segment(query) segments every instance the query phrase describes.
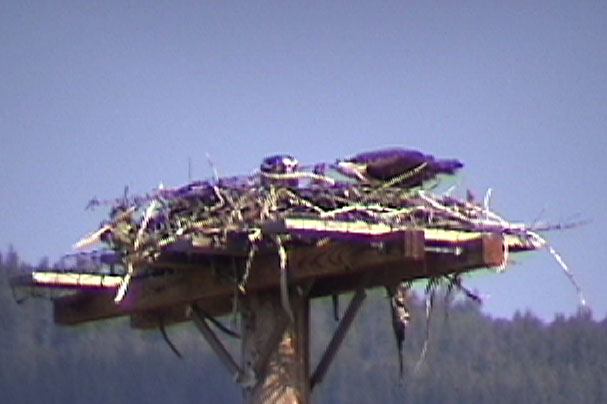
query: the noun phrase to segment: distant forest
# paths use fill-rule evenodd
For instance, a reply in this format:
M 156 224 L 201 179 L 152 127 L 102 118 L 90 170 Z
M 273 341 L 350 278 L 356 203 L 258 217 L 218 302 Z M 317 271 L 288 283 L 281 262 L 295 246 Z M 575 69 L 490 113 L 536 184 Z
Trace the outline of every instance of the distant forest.
M 494 319 L 484 314 L 476 303 L 460 299 L 446 306 L 441 299 L 430 321 L 428 350 L 424 362 L 415 370 L 426 335 L 426 325 L 423 301 L 419 296 L 412 299 L 413 318 L 407 330 L 404 373 L 399 375 L 397 350 L 392 330 L 388 302 L 382 290 L 371 292 L 324 382 L 313 393 L 313 402 L 321 403 L 607 403 L 607 318 L 599 321 L 582 312 L 570 317 L 558 316 L 550 323 L 543 322 L 531 313 L 517 313 L 512 320 Z M 60 328 L 53 324 L 51 303 L 41 299 L 30 299 L 18 305 L 8 283 L 8 275 L 28 270 L 13 250 L 0 256 L 0 403 L 226 403 L 241 402 L 240 390 L 191 324 L 167 328 L 168 335 L 184 356 L 181 360 L 173 354 L 158 331 L 130 330 L 127 319 L 108 320 L 76 327 Z M 330 298 L 314 302 L 312 310 L 312 367 L 317 360 L 335 326 Z M 233 341 L 228 345 L 237 352 L 238 342 Z M 343 297 L 341 307 L 345 308 L 348 297 Z

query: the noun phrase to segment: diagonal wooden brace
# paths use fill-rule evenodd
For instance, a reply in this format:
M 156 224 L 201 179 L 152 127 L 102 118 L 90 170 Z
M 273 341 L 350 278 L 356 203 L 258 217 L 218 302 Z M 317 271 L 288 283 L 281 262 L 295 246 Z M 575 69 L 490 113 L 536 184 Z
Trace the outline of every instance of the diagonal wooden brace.
M 314 371 L 310 380 L 310 389 L 313 389 L 316 384 L 320 383 L 323 379 L 336 354 L 339 349 L 363 302 L 366 297 L 365 287 L 369 278 L 365 275 L 350 302 L 334 334 Z
M 229 372 L 232 374 L 235 381 L 242 380 L 243 376 L 242 370 L 234 360 L 230 354 L 212 330 L 207 323 L 204 314 L 199 311 L 196 305 L 192 305 L 192 318 L 195 324 L 207 342 L 219 358 L 224 364 Z

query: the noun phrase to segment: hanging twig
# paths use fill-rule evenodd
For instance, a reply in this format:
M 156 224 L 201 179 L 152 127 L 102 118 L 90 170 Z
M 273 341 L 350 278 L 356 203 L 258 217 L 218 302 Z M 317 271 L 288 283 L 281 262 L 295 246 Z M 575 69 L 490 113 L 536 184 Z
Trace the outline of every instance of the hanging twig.
M 159 324 L 159 328 L 160 330 L 164 340 L 167 344 L 171 350 L 179 359 L 183 359 L 183 358 L 180 352 L 172 342 L 168 336 L 168 335 L 165 328 L 164 322 L 161 317 Z
M 430 285 L 430 290 L 426 294 L 425 304 L 426 322 L 424 341 L 421 353 L 419 358 L 414 368 L 414 373 L 418 373 L 422 365 L 425 361 L 428 349 L 430 338 L 431 317 L 433 309 L 434 301 L 434 287 Z
M 274 238 L 278 251 L 280 266 L 280 281 L 281 303 L 291 322 L 294 322 L 294 315 L 290 303 L 288 288 L 287 256 L 286 251 L 281 240 L 279 236 L 274 237 Z

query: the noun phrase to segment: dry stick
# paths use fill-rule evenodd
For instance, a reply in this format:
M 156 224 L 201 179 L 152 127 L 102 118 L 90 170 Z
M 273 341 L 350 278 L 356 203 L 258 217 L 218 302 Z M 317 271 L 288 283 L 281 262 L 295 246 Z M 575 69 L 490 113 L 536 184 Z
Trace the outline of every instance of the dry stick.
M 281 302 L 283 308 L 292 322 L 294 322 L 294 315 L 290 304 L 288 288 L 287 267 L 287 256 L 286 251 L 281 240 L 279 236 L 273 237 L 278 249 L 278 253 L 280 261 L 280 280 Z
M 163 319 L 161 318 L 159 322 L 159 328 L 163 338 L 171 350 L 179 359 L 183 359 L 183 357 L 179 350 L 177 348 L 170 339 L 166 331 L 165 325 Z
M 583 295 L 581 288 L 575 279 L 572 272 L 569 269 L 567 265 L 562 258 L 558 252 L 551 246 L 547 245 L 548 250 L 553 257 L 554 257 L 561 267 L 568 278 L 575 288 L 582 307 L 587 308 L 587 303 Z
M 158 200 L 153 200 L 149 205 L 146 211 L 140 227 L 136 236 L 134 243 L 134 251 L 138 250 L 145 230 L 147 227 L 158 204 Z M 127 267 L 127 273 L 123 279 L 118 290 L 114 300 L 115 303 L 120 303 L 122 300 L 125 294 L 133 274 L 134 268 L 132 262 L 128 262 Z
M 257 244 L 252 244 L 249 249 L 248 255 L 246 260 L 244 272 L 240 282 L 238 284 L 238 288 L 242 294 L 246 294 L 246 284 L 248 280 L 249 275 L 253 260 L 258 249 Z
M 488 188 L 485 195 L 483 202 L 483 205 L 486 213 L 490 211 L 489 207 L 491 195 L 492 193 L 492 188 Z
M 296 179 L 300 179 L 305 178 L 315 180 L 322 181 L 330 185 L 335 185 L 335 180 L 332 178 L 327 176 L 306 172 L 284 173 L 270 173 L 260 172 L 259 174 L 263 177 L 271 179 L 281 180 Z
M 499 273 L 504 272 L 508 264 L 509 258 L 509 246 L 507 241 L 505 237 L 503 239 L 502 237 L 503 247 L 503 252 L 504 250 L 502 262 L 500 264 L 497 268 L 497 272 Z
M 190 231 L 199 231 L 203 233 L 218 233 L 223 229 L 234 230 L 237 228 L 233 225 L 231 229 L 226 226 L 207 227 L 210 225 L 215 224 L 220 225 L 217 221 L 217 217 L 208 217 L 204 219 L 195 221 L 183 226 L 180 225 L 179 229 L 172 235 L 167 236 L 158 242 L 158 247 L 163 247 L 175 241 L 177 236 L 180 236 Z M 218 200 L 218 203 L 212 206 L 207 208 L 203 214 L 210 215 L 227 206 L 226 199 L 221 193 L 219 187 L 215 186 L 211 186 Z M 236 210 L 240 213 L 240 209 Z
M 588 220 L 578 220 L 580 221 L 572 222 L 560 223 L 553 225 L 548 224 L 544 223 L 537 223 L 533 225 L 529 226 L 528 230 L 535 231 L 535 232 L 542 231 L 566 230 L 571 229 L 588 224 L 592 221 Z
M 430 324 L 432 311 L 433 307 L 434 293 L 433 285 L 431 287 L 430 293 L 426 295 L 425 303 L 426 315 L 426 325 L 424 342 L 420 357 L 417 362 L 414 368 L 414 373 L 418 373 L 421 366 L 424 362 L 427 354 L 429 344 L 430 336 Z
M 107 231 L 111 229 L 111 225 L 105 225 L 101 227 L 101 228 L 79 240 L 78 242 L 74 244 L 73 249 L 82 249 L 98 242 L 103 234 Z
M 208 163 L 213 173 L 213 177 L 216 183 L 219 179 L 218 172 L 214 163 L 211 158 L 210 154 L 207 151 L 206 155 Z
M 399 373 L 402 380 L 403 375 L 404 358 L 403 347 L 403 343 L 405 339 L 405 332 L 410 316 L 406 303 L 406 295 L 411 286 L 410 282 L 402 282 L 395 287 L 393 286 L 386 286 L 386 290 L 390 301 L 390 308 L 392 319 L 392 325 L 397 347 L 398 360 L 399 366 Z
M 114 300 L 115 303 L 120 303 L 124 296 L 131 279 L 134 270 L 131 262 L 130 261 L 127 265 L 127 273 L 124 277 L 122 281 L 115 297 Z
M 391 180 L 385 184 L 382 185 L 381 188 L 386 188 L 394 186 L 396 184 L 417 174 L 427 167 L 428 166 L 428 162 L 424 162 L 419 165 L 410 171 L 403 174 Z
M 334 217 L 342 213 L 357 212 L 364 212 L 374 218 L 386 218 L 409 214 L 419 209 L 425 209 L 421 206 L 415 206 L 410 208 L 396 209 L 382 206 L 378 204 L 373 204 L 371 205 L 351 205 L 321 213 L 320 218 Z M 379 211 L 376 213 L 372 212 L 375 210 Z
M 218 198 L 218 202 L 217 204 L 212 206 L 208 209 L 210 213 L 211 212 L 220 209 L 226 205 L 226 202 L 219 189 L 216 185 L 213 185 L 212 188 L 214 192 L 216 197 Z
M 548 244 L 546 240 L 534 231 L 529 230 L 525 230 L 525 234 L 531 238 L 531 242 L 535 245 L 539 247 L 546 247 L 551 255 L 553 256 L 575 289 L 579 300 L 582 307 L 587 308 L 587 302 L 583 295 L 582 289 L 577 282 L 573 274 L 561 256 L 552 246 Z
M 290 190 L 286 188 L 282 188 L 278 190 L 278 193 L 285 193 L 287 197 L 289 197 L 295 200 L 299 204 L 309 208 L 313 210 L 317 213 L 322 216 L 324 212 L 321 208 L 304 198 L 298 195 Z
M 73 247 L 75 249 L 81 249 L 89 246 L 94 244 L 99 241 L 101 236 L 105 231 L 110 230 L 115 223 L 125 218 L 136 210 L 136 207 L 132 206 L 125 211 L 121 213 L 109 223 L 103 226 L 98 230 L 86 236 L 77 242 Z
M 238 285 L 239 290 L 244 294 L 246 292 L 245 288 L 250 272 L 253 260 L 258 249 L 257 243 L 261 240 L 261 229 L 255 229 L 254 232 L 249 234 L 248 238 L 251 245 L 250 246 L 245 267 L 244 273 Z
M 436 200 L 430 197 L 423 191 L 419 191 L 418 193 L 421 198 L 425 201 L 429 203 L 433 208 L 439 211 L 446 213 L 451 216 L 458 219 L 470 224 L 474 223 L 472 219 L 466 217 L 460 213 L 452 210 L 442 204 Z
M 463 285 L 459 275 L 446 275 L 447 280 L 450 282 L 449 287 L 453 286 L 457 287 L 459 291 L 463 293 L 470 299 L 482 305 L 482 298 L 471 291 Z
M 347 213 L 357 211 L 368 213 L 371 217 L 370 211 L 375 208 L 380 208 L 380 205 L 349 205 L 351 206 L 346 206 L 329 211 L 323 212 L 320 214 L 320 218 L 325 218 L 334 217 L 342 213 Z
M 485 217 L 484 218 L 478 219 L 467 217 L 461 213 L 449 208 L 427 195 L 422 191 L 419 192 L 420 197 L 430 204 L 431 206 L 440 211 L 448 214 L 457 219 L 468 223 L 481 231 L 491 229 L 500 230 L 502 231 L 507 230 L 525 233 L 528 233 L 528 230 L 524 224 L 514 223 L 509 222 L 490 210 L 479 207 L 469 203 L 469 206 L 476 210 Z
M 208 313 L 198 305 L 196 305 L 196 308 L 203 318 L 211 323 L 218 329 L 227 335 L 233 338 L 241 338 L 241 335 L 237 332 L 229 328 Z
M 428 165 L 427 161 L 419 165 L 411 170 L 404 173 L 383 184 L 369 194 L 368 196 L 373 196 L 378 192 L 387 188 L 389 188 L 400 182 L 405 180 L 417 174 L 423 170 Z

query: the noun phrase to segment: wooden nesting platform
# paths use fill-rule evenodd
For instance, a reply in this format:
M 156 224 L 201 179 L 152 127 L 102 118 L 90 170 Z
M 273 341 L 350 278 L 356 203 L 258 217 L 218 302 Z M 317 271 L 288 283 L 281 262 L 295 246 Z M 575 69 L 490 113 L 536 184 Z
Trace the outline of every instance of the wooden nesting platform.
M 28 280 L 22 279 L 15 283 L 41 287 L 77 288 L 76 293 L 54 299 L 54 319 L 59 325 L 76 325 L 84 322 L 129 315 L 135 328 L 149 328 L 190 320 L 192 303 L 211 316 L 220 316 L 231 312 L 236 291 L 236 274 L 241 273 L 247 261 L 247 251 L 242 249 L 211 248 L 194 240 L 171 248 L 163 253 L 138 276 L 133 277 L 124 300 L 116 305 L 114 299 L 121 277 L 110 275 L 35 273 Z M 415 229 L 394 231 L 374 235 L 372 240 L 327 239 L 314 244 L 287 247 L 287 268 L 290 289 L 305 285 L 310 288 L 309 298 L 338 294 L 355 290 L 364 276 L 369 277 L 365 287 L 392 285 L 401 281 L 460 273 L 481 268 L 498 266 L 504 264 L 506 249 L 513 252 L 532 248 L 523 244 L 516 238 L 498 233 L 464 232 L 435 229 Z M 259 250 L 252 261 L 245 293 L 273 292 L 279 289 L 280 271 L 279 258 L 276 249 Z M 288 223 L 277 222 L 266 228 L 266 232 L 282 232 Z M 344 233 L 350 237 L 356 232 L 350 229 Z
M 156 328 L 192 320 L 236 382 L 242 387 L 244 402 L 250 404 L 281 403 L 310 403 L 313 387 L 322 382 L 366 295 L 365 289 L 381 286 L 394 286 L 403 281 L 459 274 L 476 269 L 506 265 L 508 253 L 536 249 L 541 246 L 523 237 L 501 232 L 478 232 L 427 228 L 417 229 L 393 229 L 382 224 L 284 219 L 266 224 L 261 230 L 267 239 L 277 235 L 290 237 L 285 245 L 286 263 L 282 270 L 277 245 L 264 244 L 251 259 L 248 247 L 241 239 L 218 248 L 210 245 L 208 238 L 193 239 L 173 244 L 158 255 L 154 261 L 137 267 L 124 299 L 118 304 L 114 300 L 123 277 L 107 273 L 35 272 L 30 276 L 12 279 L 13 284 L 27 287 L 73 289 L 73 293 L 53 300 L 55 322 L 60 325 L 75 325 L 85 322 L 129 315 L 134 328 Z M 310 298 L 347 293 L 355 292 L 325 351 L 312 372 L 310 353 Z M 221 316 L 233 312 L 235 296 L 239 299 L 238 309 L 241 316 L 241 360 L 236 361 L 208 325 L 209 316 Z M 287 273 L 290 314 L 285 308 L 285 296 L 281 289 L 281 274 Z M 244 291 L 238 289 L 248 262 L 250 266 Z

